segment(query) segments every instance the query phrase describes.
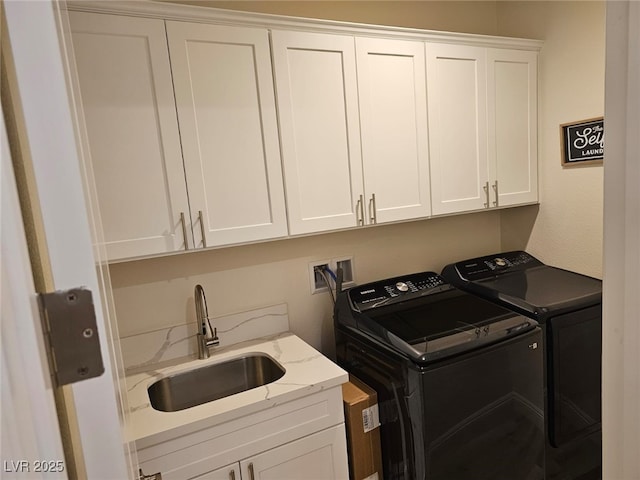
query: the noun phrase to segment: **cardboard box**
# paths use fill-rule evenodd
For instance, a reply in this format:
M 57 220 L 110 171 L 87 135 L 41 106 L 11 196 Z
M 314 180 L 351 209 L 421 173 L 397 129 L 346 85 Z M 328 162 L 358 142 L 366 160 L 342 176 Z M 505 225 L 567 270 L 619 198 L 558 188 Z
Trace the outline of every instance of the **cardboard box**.
M 348 383 L 342 385 L 343 398 L 347 436 L 350 476 L 351 480 L 383 480 L 379 421 L 377 395 L 375 391 L 355 377 L 350 374 Z

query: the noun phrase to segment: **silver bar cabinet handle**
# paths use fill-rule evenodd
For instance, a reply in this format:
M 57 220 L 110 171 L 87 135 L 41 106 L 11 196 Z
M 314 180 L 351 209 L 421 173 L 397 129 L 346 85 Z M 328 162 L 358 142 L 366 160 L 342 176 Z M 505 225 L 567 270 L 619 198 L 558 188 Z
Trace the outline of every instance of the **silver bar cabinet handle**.
M 493 203 L 493 205 L 497 207 L 498 205 L 498 194 L 499 196 L 498 187 L 498 180 L 495 180 L 494 184 L 492 186 L 495 196 L 495 200 Z
M 207 246 L 206 242 L 205 229 L 203 221 L 203 214 L 201 210 L 199 210 L 198 215 L 200 225 L 202 240 L 203 248 L 206 248 Z
M 156 473 L 148 475 L 144 474 L 141 468 L 139 468 L 138 480 L 162 480 L 162 476 L 161 472 Z
M 255 480 L 254 469 L 253 463 L 252 462 L 248 464 L 248 468 L 250 477 L 250 480 Z
M 187 232 L 186 225 L 185 216 L 184 212 L 180 212 L 180 218 L 184 242 L 184 250 L 188 250 Z
M 356 204 L 356 213 L 358 227 L 364 225 L 364 214 L 363 199 L 363 195 L 359 195 L 359 198 Z
M 489 207 L 489 201 L 490 203 L 489 194 L 489 182 L 487 181 L 483 187 L 483 189 L 485 193 L 486 198 L 486 202 L 484 203 L 484 207 L 487 208 Z
M 370 223 L 375 224 L 377 223 L 377 219 L 376 202 L 375 193 L 373 193 L 369 202 Z
M 232 480 L 236 480 L 235 471 L 233 468 L 229 473 L 229 479 Z

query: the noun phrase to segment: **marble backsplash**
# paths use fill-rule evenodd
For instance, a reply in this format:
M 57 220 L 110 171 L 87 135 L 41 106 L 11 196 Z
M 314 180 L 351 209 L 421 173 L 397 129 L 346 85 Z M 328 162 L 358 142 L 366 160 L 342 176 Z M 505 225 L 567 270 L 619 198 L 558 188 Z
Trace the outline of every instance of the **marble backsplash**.
M 197 348 L 196 337 L 199 326 L 192 322 L 171 327 L 120 338 L 120 342 L 125 369 L 128 371 L 151 367 L 159 363 L 179 358 L 197 355 Z M 263 308 L 215 318 L 211 318 L 212 325 L 217 331 L 221 347 L 227 346 L 242 342 L 285 332 L 289 330 L 288 312 L 286 303 Z

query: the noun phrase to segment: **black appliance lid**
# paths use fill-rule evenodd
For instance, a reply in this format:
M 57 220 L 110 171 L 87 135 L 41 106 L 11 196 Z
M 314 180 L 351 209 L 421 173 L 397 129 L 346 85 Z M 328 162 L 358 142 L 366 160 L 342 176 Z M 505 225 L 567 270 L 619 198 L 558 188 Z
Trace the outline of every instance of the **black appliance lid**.
M 485 288 L 521 299 L 534 307 L 549 309 L 572 306 L 590 305 L 601 301 L 602 288 L 601 281 L 572 272 L 549 266 L 541 266 L 505 275 L 480 281 Z
M 382 327 L 408 343 L 414 344 L 420 342 L 433 340 L 463 332 L 475 336 L 475 330 L 492 324 L 506 317 L 510 318 L 514 316 L 511 312 L 495 304 L 455 289 L 451 289 L 439 294 L 394 306 L 367 311 L 368 317 Z
M 351 307 L 359 329 L 400 350 L 417 362 L 427 362 L 463 352 L 534 328 L 537 323 L 496 304 L 466 293 L 449 285 L 438 275 L 432 272 L 425 272 L 402 277 L 398 277 L 352 288 L 348 292 Z
M 599 303 L 602 297 L 602 281 L 597 279 L 573 272 L 546 265 L 525 252 L 515 251 L 472 259 L 449 265 L 443 270 L 443 276 L 450 282 L 458 287 L 510 305 L 521 311 L 537 316 L 544 316 L 563 310 L 579 309 Z

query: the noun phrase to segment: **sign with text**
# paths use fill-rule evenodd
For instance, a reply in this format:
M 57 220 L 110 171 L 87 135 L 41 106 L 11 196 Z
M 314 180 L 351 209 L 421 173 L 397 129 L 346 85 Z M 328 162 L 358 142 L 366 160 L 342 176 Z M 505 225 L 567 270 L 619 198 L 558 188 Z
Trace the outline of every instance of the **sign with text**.
M 571 123 L 561 125 L 562 157 L 562 165 L 566 166 L 602 163 L 604 156 L 604 121 L 602 117 Z

